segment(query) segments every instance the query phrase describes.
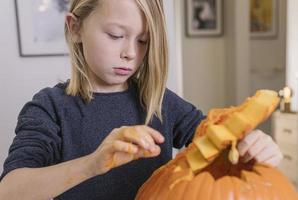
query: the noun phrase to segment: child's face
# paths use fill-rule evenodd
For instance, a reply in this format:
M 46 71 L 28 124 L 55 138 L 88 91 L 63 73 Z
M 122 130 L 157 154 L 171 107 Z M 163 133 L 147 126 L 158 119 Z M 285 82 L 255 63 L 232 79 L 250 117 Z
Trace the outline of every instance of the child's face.
M 85 58 L 92 72 L 91 82 L 96 88 L 104 87 L 117 88 L 126 86 L 126 80 L 134 74 L 141 64 L 147 51 L 148 35 L 146 31 L 146 23 L 145 16 L 139 8 L 135 0 L 105 0 L 103 4 L 96 9 L 83 23 L 81 31 L 81 39 L 83 46 Z

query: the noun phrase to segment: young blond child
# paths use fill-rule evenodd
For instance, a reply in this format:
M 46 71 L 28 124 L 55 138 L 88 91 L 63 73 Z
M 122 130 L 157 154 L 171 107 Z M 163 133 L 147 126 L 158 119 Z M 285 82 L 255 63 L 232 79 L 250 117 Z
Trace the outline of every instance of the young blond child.
M 23 199 L 38 200 L 42 199 L 85 200 L 112 200 L 133 200 L 138 189 L 156 169 L 172 158 L 172 147 L 180 148 L 191 141 L 195 129 L 204 117 L 201 112 L 166 88 L 166 82 L 168 63 L 167 56 L 167 41 L 162 0 L 72 0 L 66 19 L 65 35 L 69 46 L 72 69 L 71 79 L 54 87 L 41 90 L 23 108 L 19 115 L 16 134 L 5 163 L 0 185 L 0 199 Z M 253 131 L 239 143 L 238 148 L 244 162 L 253 159 L 276 166 L 282 158 L 280 150 L 270 137 L 260 131 Z

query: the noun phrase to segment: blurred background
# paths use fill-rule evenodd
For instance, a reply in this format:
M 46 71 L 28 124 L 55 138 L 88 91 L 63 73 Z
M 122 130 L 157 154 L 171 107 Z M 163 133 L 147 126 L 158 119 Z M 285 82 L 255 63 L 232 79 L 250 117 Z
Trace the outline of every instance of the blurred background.
M 254 94 L 257 89 L 272 89 L 278 91 L 287 85 L 293 89 L 294 95 L 291 101 L 291 111 L 297 111 L 298 97 L 298 0 L 164 0 L 164 5 L 167 21 L 170 51 L 170 71 L 168 81 L 168 87 L 206 113 L 212 108 L 225 107 L 241 103 L 246 97 Z M 0 7 L 2 15 L 0 19 L 0 61 L 1 65 L 0 76 L 0 167 L 2 172 L 2 166 L 13 138 L 18 114 L 25 103 L 31 99 L 34 94 L 44 87 L 53 87 L 57 82 L 67 80 L 70 76 L 70 66 L 63 34 L 63 18 L 68 6 L 68 0 L 0 0 Z M 298 149 L 298 114 L 278 112 L 259 128 L 273 136 L 286 154 L 285 161 L 281 167 L 293 181 L 297 183 Z

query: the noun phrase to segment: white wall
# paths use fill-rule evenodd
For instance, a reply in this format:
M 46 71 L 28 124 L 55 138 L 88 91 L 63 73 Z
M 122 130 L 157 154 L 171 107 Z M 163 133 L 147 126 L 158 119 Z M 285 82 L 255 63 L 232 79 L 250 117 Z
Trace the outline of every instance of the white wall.
M 293 110 L 298 111 L 298 60 L 297 56 L 298 52 L 298 11 L 297 13 L 298 7 L 298 1 L 296 0 L 288 0 L 288 4 L 287 9 L 288 13 L 287 18 L 288 18 L 287 27 L 288 25 L 287 32 L 287 68 L 286 79 L 287 85 L 288 85 L 294 89 L 293 106 L 292 105 Z
M 0 0 L 0 9 L 2 16 L 0 19 L 0 25 L 1 29 L 0 34 L 0 95 L 0 164 L 0 171 L 2 171 L 2 165 L 7 154 L 10 145 L 14 136 L 14 131 L 16 124 L 17 116 L 24 104 L 31 99 L 34 93 L 45 87 L 55 85 L 60 80 L 66 80 L 69 73 L 68 57 L 59 57 L 27 58 L 19 58 L 16 24 L 15 9 L 13 0 Z
M 224 72 L 225 68 L 225 41 L 224 37 L 201 38 L 193 37 L 195 38 L 186 37 L 185 30 L 185 1 L 180 1 L 176 3 L 180 10 L 176 10 L 181 13 L 180 19 L 181 25 L 180 33 L 182 38 L 182 49 L 183 89 L 184 98 L 186 99 L 202 110 L 206 113 L 209 109 L 215 106 L 223 106 L 225 102 Z
M 183 95 L 182 80 L 182 66 L 180 60 L 181 48 L 180 50 L 181 41 L 179 37 L 179 33 L 175 33 L 180 29 L 179 23 L 174 22 L 178 19 L 175 15 L 175 4 L 174 0 L 164 0 L 164 5 L 167 24 L 167 30 L 169 45 L 169 72 L 168 76 L 167 87 L 181 96 Z
M 223 107 L 233 105 L 242 101 L 249 93 L 250 82 L 249 71 L 249 54 L 248 15 L 248 1 L 229 0 L 224 2 L 223 7 L 224 16 L 223 20 L 224 26 L 224 35 L 217 37 L 198 37 L 192 38 L 186 37 L 185 30 L 185 1 L 179 1 L 181 15 L 182 29 L 181 28 L 183 57 L 183 89 L 184 97 L 206 113 L 211 109 L 217 107 Z
M 249 73 L 250 65 L 250 59 L 249 28 L 249 1 L 230 0 L 225 2 L 226 3 L 224 8 L 225 10 L 225 44 L 226 48 L 225 50 L 226 64 L 225 69 L 226 97 L 226 106 L 237 105 L 241 103 L 251 94 L 249 93 L 250 87 L 251 78 Z

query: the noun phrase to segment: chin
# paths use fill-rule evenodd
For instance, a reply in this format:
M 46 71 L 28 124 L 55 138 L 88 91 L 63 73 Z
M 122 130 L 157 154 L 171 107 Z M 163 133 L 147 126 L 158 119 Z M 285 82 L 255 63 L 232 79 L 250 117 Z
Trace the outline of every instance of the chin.
M 109 85 L 114 85 L 114 86 L 118 85 L 122 85 L 126 83 L 128 79 L 129 78 L 126 78 L 122 80 L 110 80 L 105 82 Z

